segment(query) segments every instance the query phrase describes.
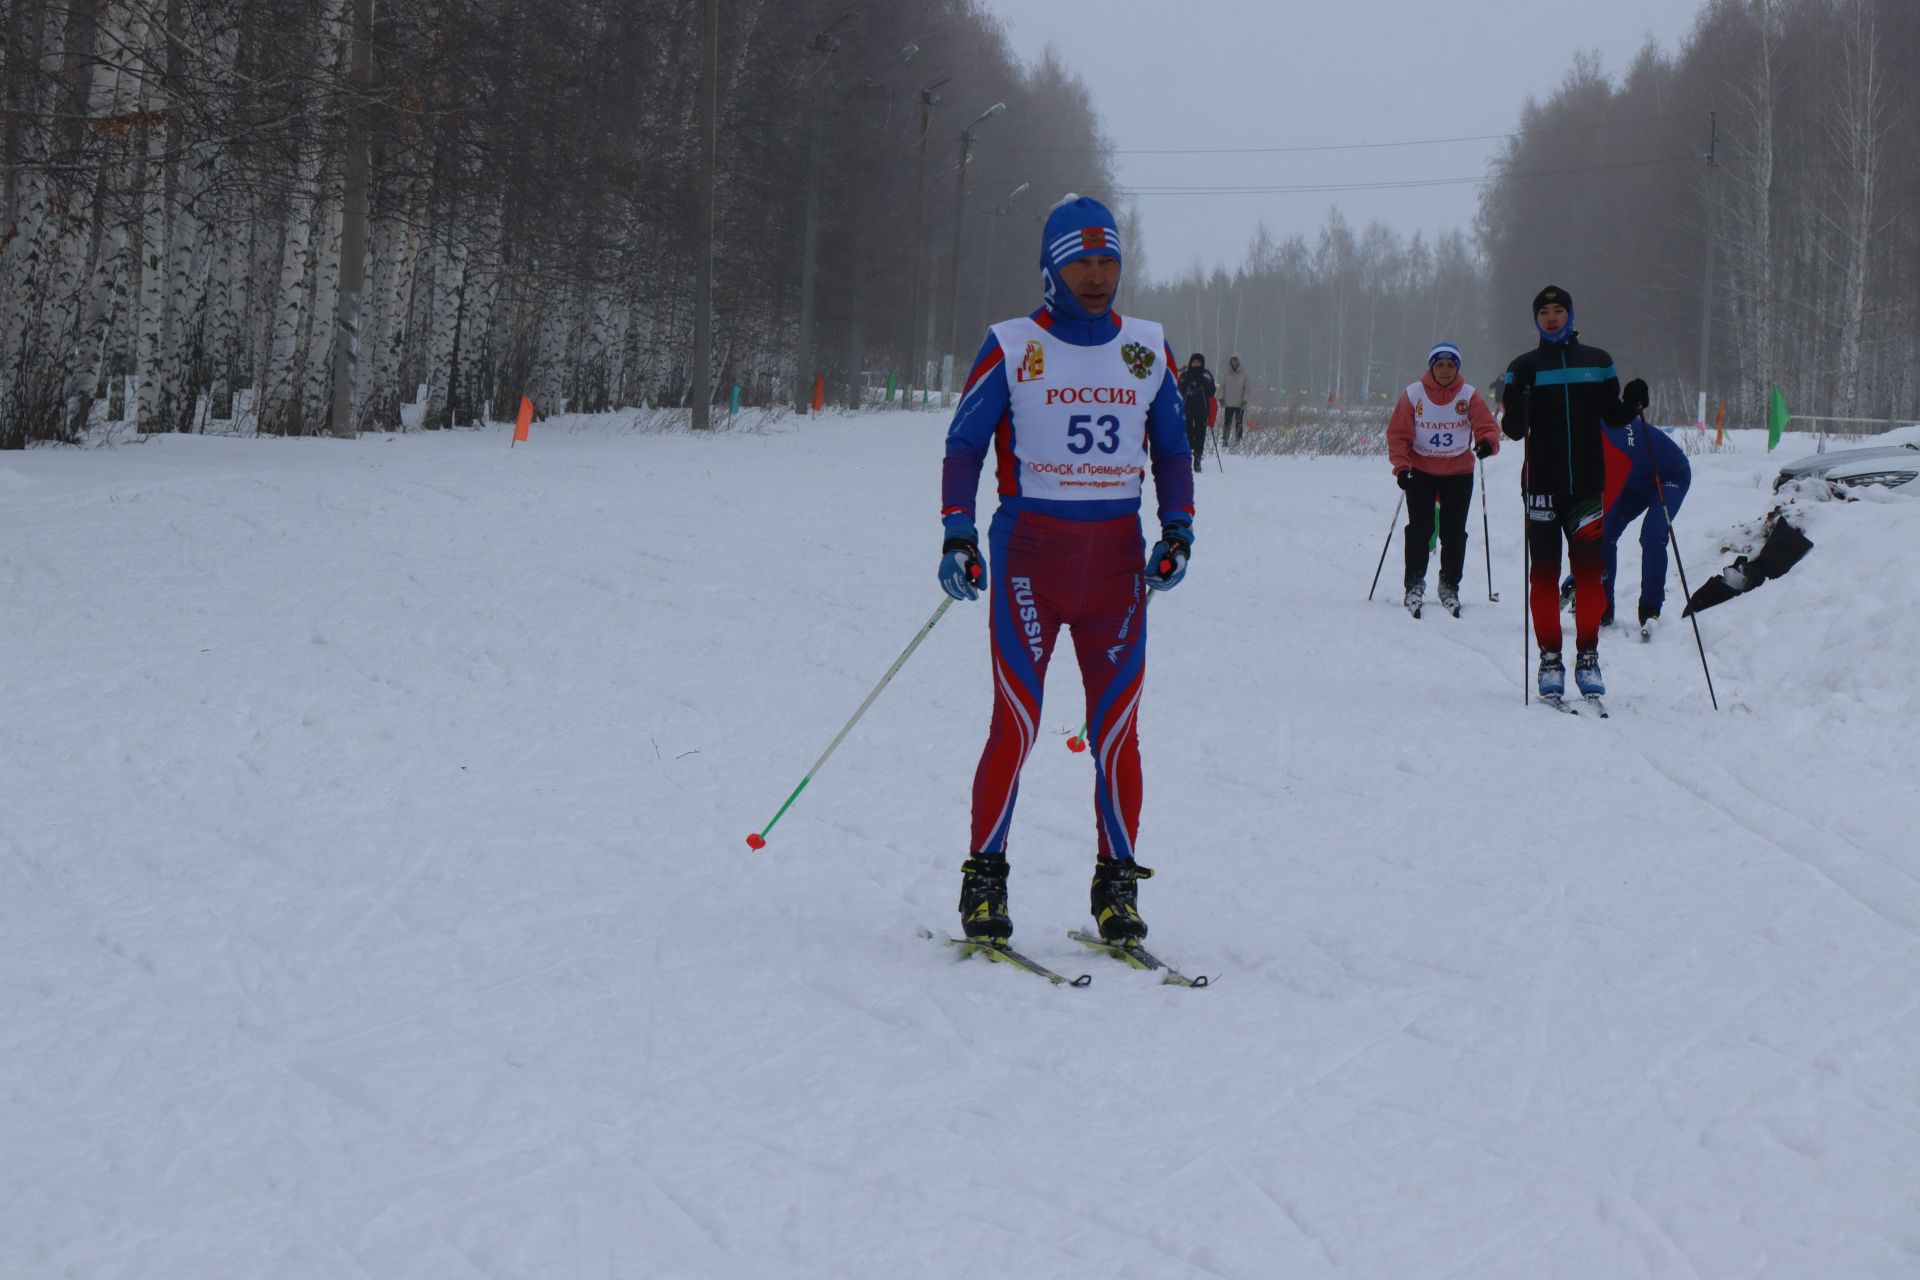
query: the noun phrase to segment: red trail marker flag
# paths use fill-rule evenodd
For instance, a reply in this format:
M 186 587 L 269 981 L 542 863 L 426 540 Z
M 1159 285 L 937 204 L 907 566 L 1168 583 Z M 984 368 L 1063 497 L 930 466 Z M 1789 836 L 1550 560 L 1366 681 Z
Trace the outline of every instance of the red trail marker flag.
M 534 410 L 534 406 L 529 398 L 523 396 L 518 411 L 510 449 L 519 442 L 527 441 Z

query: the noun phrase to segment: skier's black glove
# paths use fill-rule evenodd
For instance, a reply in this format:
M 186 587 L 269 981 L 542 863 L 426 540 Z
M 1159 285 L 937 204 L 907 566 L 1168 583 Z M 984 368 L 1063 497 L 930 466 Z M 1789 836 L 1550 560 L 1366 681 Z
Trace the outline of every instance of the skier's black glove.
M 970 601 L 978 598 L 986 582 L 986 571 L 978 543 L 977 529 L 962 520 L 950 520 L 947 526 L 948 536 L 943 544 L 938 576 L 942 589 L 955 600 Z
M 1493 454 L 1495 450 L 1495 443 L 1484 439 L 1477 442 L 1474 447 L 1476 457 L 1483 460 Z
M 1408 490 L 1411 483 L 1414 472 L 1412 468 L 1403 468 L 1396 473 L 1396 484 L 1404 491 Z
M 1149 554 L 1145 570 L 1148 588 L 1155 590 L 1168 590 L 1182 582 L 1187 568 L 1193 537 L 1191 522 L 1169 521 L 1163 524 L 1160 541 L 1156 543 Z
M 1622 403 L 1637 416 L 1643 412 L 1650 403 L 1650 394 L 1647 384 L 1643 379 L 1635 378 L 1627 383 L 1622 392 Z

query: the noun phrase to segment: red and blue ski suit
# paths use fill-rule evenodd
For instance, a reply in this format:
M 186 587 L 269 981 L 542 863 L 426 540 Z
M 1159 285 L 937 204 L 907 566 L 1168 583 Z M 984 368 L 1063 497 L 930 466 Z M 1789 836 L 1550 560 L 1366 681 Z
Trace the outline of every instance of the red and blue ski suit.
M 995 452 L 999 506 L 991 521 L 987 550 L 994 701 L 988 737 L 972 783 L 971 850 L 1004 855 L 1022 769 L 1039 731 L 1044 680 L 1060 627 L 1070 626 L 1083 681 L 1093 763 L 1098 854 L 1101 859 L 1132 859 L 1143 791 L 1136 725 L 1146 660 L 1145 548 L 1139 518 L 1144 463 L 1150 460 L 1161 520 L 1192 521 L 1194 483 L 1175 360 L 1158 327 L 1109 312 L 1090 317 L 1068 298 L 1057 298 L 1029 316 L 996 324 L 980 350 L 948 431 L 942 479 L 942 518 L 972 522 L 979 479 L 990 444 Z

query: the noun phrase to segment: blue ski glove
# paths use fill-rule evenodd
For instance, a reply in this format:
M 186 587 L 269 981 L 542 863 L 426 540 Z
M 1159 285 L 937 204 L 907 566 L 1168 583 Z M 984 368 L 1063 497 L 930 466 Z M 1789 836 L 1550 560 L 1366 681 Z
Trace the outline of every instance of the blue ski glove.
M 949 518 L 947 525 L 947 537 L 943 545 L 938 577 L 942 589 L 955 600 L 968 601 L 978 599 L 986 584 L 986 568 L 979 548 L 977 529 L 962 518 Z
M 1191 524 L 1183 521 L 1175 522 L 1171 521 L 1163 524 L 1160 539 L 1149 554 L 1145 569 L 1147 586 L 1154 590 L 1169 590 L 1183 580 L 1187 568 L 1193 537 Z

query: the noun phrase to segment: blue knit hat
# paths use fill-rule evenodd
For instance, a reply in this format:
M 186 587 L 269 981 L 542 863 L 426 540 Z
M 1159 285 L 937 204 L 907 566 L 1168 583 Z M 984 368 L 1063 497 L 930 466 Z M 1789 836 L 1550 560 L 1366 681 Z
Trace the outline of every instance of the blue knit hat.
M 1077 317 L 1094 318 L 1081 307 L 1059 274 L 1060 267 L 1079 258 L 1102 255 L 1124 262 L 1120 236 L 1112 213 L 1100 201 L 1070 193 L 1052 208 L 1045 221 L 1040 258 L 1045 284 L 1045 300 L 1053 310 Z
M 1428 368 L 1432 367 L 1434 363 L 1443 358 L 1451 359 L 1457 366 L 1463 363 L 1460 351 L 1454 343 L 1443 341 L 1435 344 L 1431 349 L 1428 360 Z

